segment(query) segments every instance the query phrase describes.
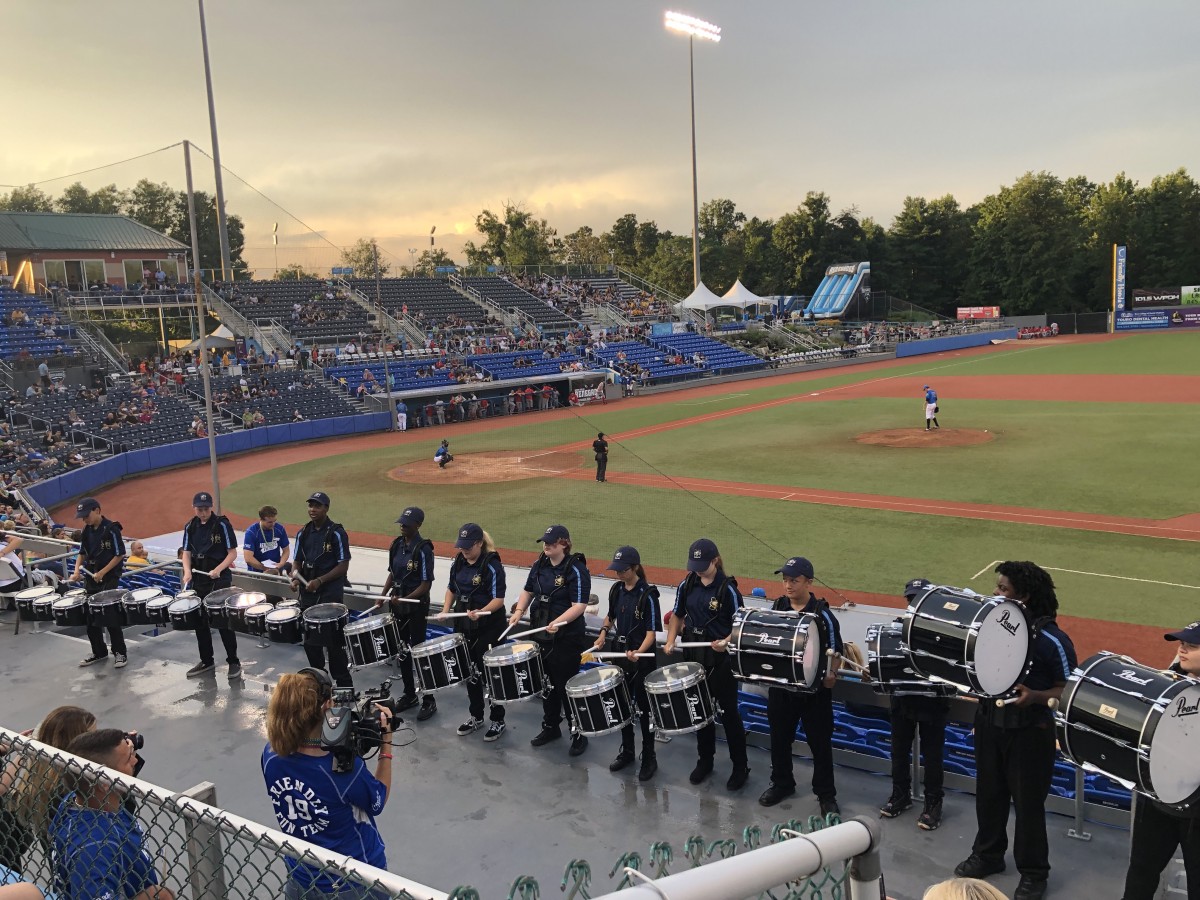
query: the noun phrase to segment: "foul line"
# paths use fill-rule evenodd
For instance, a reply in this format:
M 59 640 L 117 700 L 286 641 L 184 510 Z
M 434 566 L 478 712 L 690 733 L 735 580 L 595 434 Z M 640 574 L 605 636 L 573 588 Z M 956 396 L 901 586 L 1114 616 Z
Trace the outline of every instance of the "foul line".
M 1098 573 L 1067 569 L 1063 568 L 1045 567 L 1047 570 L 1061 572 L 1122 580 L 1183 588 L 1188 589 L 1200 590 L 1200 585 L 1193 585 L 1183 584 L 1147 579 L 1136 578 L 1102 573 Z
M 1003 560 L 994 560 L 974 575 L 971 579 L 972 582 L 977 579 L 986 572 L 993 570 L 995 566 L 999 564 Z

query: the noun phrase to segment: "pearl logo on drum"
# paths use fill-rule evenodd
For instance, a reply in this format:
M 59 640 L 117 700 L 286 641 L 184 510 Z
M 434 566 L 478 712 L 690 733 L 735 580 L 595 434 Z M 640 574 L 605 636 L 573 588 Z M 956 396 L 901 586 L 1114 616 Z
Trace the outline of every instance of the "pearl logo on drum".
M 688 692 L 683 695 L 692 721 L 697 722 L 702 721 L 704 718 L 700 710 L 700 699 L 697 693 Z
M 1117 673 L 1114 677 L 1119 678 L 1143 686 L 1150 684 L 1153 679 L 1148 677 L 1144 679 L 1137 677 L 1136 673 L 1131 669 L 1124 669 Z
M 773 635 L 763 632 L 753 636 L 757 639 L 757 643 L 762 646 L 780 646 L 784 635 Z
M 1020 626 L 1019 622 L 1012 621 L 1009 610 L 1005 610 L 998 620 L 998 624 L 1003 628 L 1011 635 L 1015 635 L 1018 633 Z
M 601 703 L 605 718 L 607 724 L 611 725 L 618 724 L 618 720 L 614 712 L 616 707 L 616 698 L 601 697 Z
M 1200 695 L 1191 704 L 1187 704 L 1185 696 L 1181 695 L 1177 699 L 1173 708 L 1170 714 L 1171 718 L 1177 718 L 1197 715 L 1200 714 Z
M 527 685 L 529 674 L 527 670 L 516 668 L 514 673 L 517 683 L 518 694 L 523 695 L 529 692 Z

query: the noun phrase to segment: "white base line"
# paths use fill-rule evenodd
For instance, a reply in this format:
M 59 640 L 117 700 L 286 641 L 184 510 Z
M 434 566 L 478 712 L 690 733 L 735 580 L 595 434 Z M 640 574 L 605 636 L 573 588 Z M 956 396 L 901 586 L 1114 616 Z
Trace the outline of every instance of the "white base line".
M 1050 571 L 1056 571 L 1074 574 L 1086 575 L 1137 582 L 1142 583 L 1146 583 L 1183 588 L 1188 589 L 1200 590 L 1200 585 L 1189 585 L 1148 579 L 1144 579 L 1101 573 L 1097 573 L 1061 568 L 1043 567 Z
M 977 579 L 986 572 L 993 570 L 995 566 L 999 564 L 1003 560 L 994 560 L 974 575 L 970 581 L 973 581 Z

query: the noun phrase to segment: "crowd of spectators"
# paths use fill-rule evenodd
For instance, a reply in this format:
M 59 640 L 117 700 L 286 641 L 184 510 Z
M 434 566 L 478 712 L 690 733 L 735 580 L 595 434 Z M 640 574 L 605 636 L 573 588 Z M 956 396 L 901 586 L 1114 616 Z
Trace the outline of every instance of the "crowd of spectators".
M 1022 327 L 1018 329 L 1018 340 L 1039 339 L 1053 337 L 1059 335 L 1059 328 L 1057 323 L 1052 323 L 1046 326 L 1034 327 Z

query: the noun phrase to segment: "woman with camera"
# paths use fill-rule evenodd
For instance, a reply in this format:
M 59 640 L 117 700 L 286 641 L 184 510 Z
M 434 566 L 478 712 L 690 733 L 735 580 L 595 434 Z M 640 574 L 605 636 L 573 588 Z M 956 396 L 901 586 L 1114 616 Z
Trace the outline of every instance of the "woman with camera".
M 374 818 L 381 813 L 387 801 L 392 779 L 392 741 L 389 710 L 379 706 L 382 736 L 374 776 L 368 771 L 364 761 L 356 756 L 349 772 L 336 772 L 332 753 L 322 747 L 321 736 L 324 712 L 333 706 L 333 681 L 323 669 L 306 668 L 295 674 L 283 675 L 271 695 L 266 720 L 268 743 L 261 758 L 264 778 L 280 829 L 286 834 L 379 868 L 386 868 L 385 848 Z M 283 896 L 288 900 L 318 897 L 335 897 L 341 900 L 366 900 L 375 896 L 369 888 L 348 883 L 317 867 L 285 857 L 290 877 Z

